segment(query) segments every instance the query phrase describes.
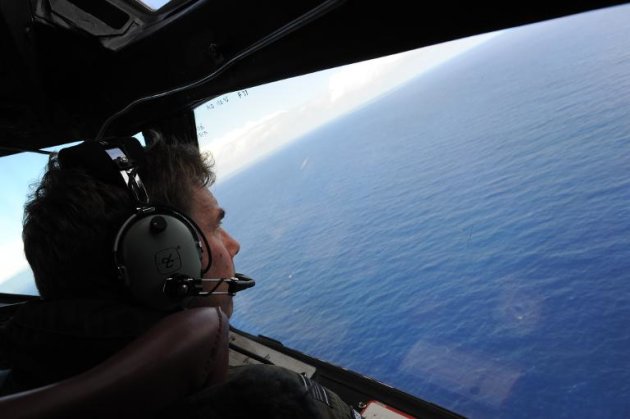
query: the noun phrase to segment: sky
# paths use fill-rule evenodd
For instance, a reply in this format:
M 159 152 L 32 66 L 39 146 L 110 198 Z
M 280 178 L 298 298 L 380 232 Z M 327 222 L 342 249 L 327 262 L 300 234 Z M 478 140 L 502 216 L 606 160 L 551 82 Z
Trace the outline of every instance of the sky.
M 149 7 L 150 9 L 155 10 L 159 9 L 160 8 L 170 2 L 172 0 L 136 0 L 138 1 Z
M 404 83 L 497 36 L 500 31 L 441 44 L 408 52 L 324 71 L 227 94 L 200 106 L 195 112 L 200 148 L 211 153 L 215 160 L 218 183 L 225 180 L 292 142 L 306 133 Z M 43 174 L 47 159 L 43 154 L 22 153 L 0 159 L 3 193 L 0 197 L 0 253 L 4 269 L 0 272 L 0 293 L 3 282 L 28 269 L 28 265 L 24 257 L 21 236 L 23 208 L 26 197 Z

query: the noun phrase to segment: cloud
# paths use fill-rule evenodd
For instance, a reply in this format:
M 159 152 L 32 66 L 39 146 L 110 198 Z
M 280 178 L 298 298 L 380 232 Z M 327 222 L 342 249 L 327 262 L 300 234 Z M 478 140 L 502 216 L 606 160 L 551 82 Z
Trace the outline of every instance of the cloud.
M 201 144 L 202 151 L 211 153 L 215 160 L 218 179 L 220 181 L 227 179 L 242 169 L 258 161 L 289 142 L 303 131 L 303 126 L 296 121 L 295 114 L 282 111 L 277 111 L 258 120 L 248 121 L 240 128 L 233 130 L 214 140 Z
M 334 102 L 338 100 L 342 97 L 352 92 L 370 87 L 370 84 L 387 73 L 396 62 L 401 60 L 402 56 L 398 55 L 394 55 L 386 57 L 363 62 L 344 67 L 339 71 L 330 76 L 328 87 L 330 102 Z

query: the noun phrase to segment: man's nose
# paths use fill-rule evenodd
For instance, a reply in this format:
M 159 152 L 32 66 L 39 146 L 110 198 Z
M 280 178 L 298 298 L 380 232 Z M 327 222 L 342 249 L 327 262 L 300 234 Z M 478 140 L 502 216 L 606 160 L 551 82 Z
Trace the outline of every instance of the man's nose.
M 225 244 L 228 251 L 232 257 L 236 256 L 239 253 L 240 249 L 240 243 L 235 239 L 228 233 L 224 230 L 225 238 Z

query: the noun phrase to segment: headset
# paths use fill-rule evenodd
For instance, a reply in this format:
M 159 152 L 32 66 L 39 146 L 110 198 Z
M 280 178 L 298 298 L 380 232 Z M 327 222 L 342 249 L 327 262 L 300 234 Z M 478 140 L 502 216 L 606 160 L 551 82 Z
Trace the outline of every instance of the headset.
M 139 173 L 146 159 L 143 147 L 135 137 L 117 137 L 96 141 L 88 141 L 60 150 L 58 158 L 61 169 L 82 169 L 97 179 L 127 189 L 134 203 L 134 209 L 118 230 L 112 247 L 113 259 L 119 278 L 134 300 L 146 306 L 161 310 L 170 310 L 185 307 L 192 296 L 231 295 L 255 285 L 254 279 L 238 273 L 229 278 L 202 278 L 210 268 L 212 261 L 209 244 L 203 233 L 191 218 L 172 208 L 166 206 L 152 205 Z M 204 245 L 209 255 L 206 267 L 201 267 Z M 203 283 L 216 284 L 210 291 L 203 291 Z M 222 283 L 228 284 L 228 291 L 216 291 Z

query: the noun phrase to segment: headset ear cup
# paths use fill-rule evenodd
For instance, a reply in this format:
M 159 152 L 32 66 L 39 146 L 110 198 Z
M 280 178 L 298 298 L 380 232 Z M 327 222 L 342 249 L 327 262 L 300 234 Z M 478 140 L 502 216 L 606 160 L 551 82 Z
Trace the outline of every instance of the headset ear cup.
M 164 295 L 163 289 L 166 279 L 175 275 L 183 275 L 199 279 L 201 271 L 201 245 L 195 228 L 185 216 L 174 211 L 158 210 L 145 208 L 130 217 L 122 226 L 115 241 L 114 253 L 118 269 L 132 297 L 141 304 L 160 310 L 170 310 L 184 304 L 186 297 L 176 297 Z

